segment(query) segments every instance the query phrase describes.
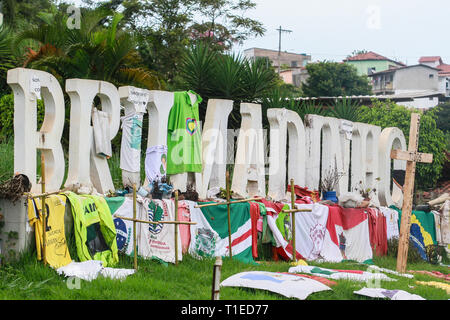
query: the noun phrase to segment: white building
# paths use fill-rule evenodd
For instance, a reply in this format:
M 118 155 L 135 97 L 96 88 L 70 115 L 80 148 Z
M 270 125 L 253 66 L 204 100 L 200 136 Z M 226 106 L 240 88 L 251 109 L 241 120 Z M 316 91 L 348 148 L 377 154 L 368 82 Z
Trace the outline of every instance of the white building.
M 439 104 L 439 97 L 443 97 L 445 93 L 441 90 L 439 75 L 440 70 L 432 66 L 424 64 L 417 64 L 419 65 L 406 66 L 374 73 L 368 76 L 372 78 L 372 85 L 374 94 L 379 95 L 390 96 L 394 99 L 397 97 L 411 97 L 412 101 L 399 103 L 406 106 L 417 108 L 432 108 Z
M 424 56 L 419 59 L 419 63 L 433 67 L 438 69 L 438 80 L 439 86 L 438 91 L 444 94 L 444 98 L 450 98 L 450 65 L 443 63 L 443 62 L 440 56 Z

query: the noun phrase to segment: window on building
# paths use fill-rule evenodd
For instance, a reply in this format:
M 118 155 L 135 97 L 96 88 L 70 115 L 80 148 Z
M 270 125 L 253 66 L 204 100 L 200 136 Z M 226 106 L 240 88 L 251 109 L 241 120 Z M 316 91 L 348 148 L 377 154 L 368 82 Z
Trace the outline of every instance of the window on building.
M 292 68 L 296 68 L 298 66 L 298 62 L 296 61 L 291 61 L 291 66 Z
M 429 74 L 429 79 L 435 78 L 434 77 L 434 75 L 433 74 Z

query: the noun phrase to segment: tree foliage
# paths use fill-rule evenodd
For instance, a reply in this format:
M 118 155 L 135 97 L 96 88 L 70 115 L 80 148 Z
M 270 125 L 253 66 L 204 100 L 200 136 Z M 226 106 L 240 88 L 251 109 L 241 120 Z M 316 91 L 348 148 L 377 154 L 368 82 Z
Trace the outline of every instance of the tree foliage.
M 416 174 L 416 184 L 419 189 L 433 188 L 442 174 L 442 170 L 445 159 L 445 136 L 443 132 L 436 127 L 435 117 L 428 113 L 398 105 L 390 101 L 382 102 L 374 99 L 372 107 L 364 106 L 360 106 L 360 122 L 368 123 L 379 126 L 383 129 L 387 127 L 397 127 L 401 129 L 407 141 L 409 140 L 409 134 L 411 113 L 416 112 L 421 114 L 419 137 L 419 152 L 433 154 L 433 164 L 417 163 Z
M 309 77 L 303 85 L 302 89 L 305 95 L 310 97 L 339 96 L 364 95 L 371 94 L 371 88 L 367 76 L 359 76 L 355 67 L 346 63 L 326 62 L 311 63 L 306 66 Z

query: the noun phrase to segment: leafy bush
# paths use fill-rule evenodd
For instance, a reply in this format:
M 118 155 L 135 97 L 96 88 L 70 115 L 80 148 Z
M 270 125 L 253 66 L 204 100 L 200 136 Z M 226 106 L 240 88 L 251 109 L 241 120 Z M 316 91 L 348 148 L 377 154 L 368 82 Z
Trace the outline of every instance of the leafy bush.
M 413 263 L 420 262 L 424 261 L 421 256 L 418 250 L 415 246 L 412 240 L 410 239 L 409 241 L 407 262 L 409 263 Z M 398 253 L 399 238 L 397 237 L 393 237 L 387 241 L 387 256 L 393 257 L 397 257 Z
M 446 146 L 445 136 L 443 132 L 436 127 L 435 116 L 431 113 L 424 113 L 420 110 L 413 109 L 398 105 L 390 101 L 382 102 L 374 99 L 371 106 L 360 106 L 360 122 L 363 122 L 379 126 L 383 129 L 389 127 L 398 127 L 403 133 L 408 143 L 410 125 L 411 113 L 415 112 L 421 114 L 419 137 L 419 152 L 433 154 L 433 164 L 417 163 L 416 174 L 416 183 L 419 189 L 424 189 L 434 187 L 442 174 L 442 170 L 445 159 L 444 151 Z
M 14 94 L 8 94 L 0 97 L 0 142 L 6 141 L 14 136 L 13 118 L 14 112 Z M 39 128 L 43 122 L 44 116 L 44 105 L 42 100 L 38 100 L 37 124 Z
M 328 116 L 335 117 L 339 119 L 345 119 L 356 123 L 359 119 L 359 115 L 360 111 L 359 108 L 359 104 L 357 101 L 353 101 L 349 98 L 344 98 L 339 100 L 330 108 L 328 112 Z

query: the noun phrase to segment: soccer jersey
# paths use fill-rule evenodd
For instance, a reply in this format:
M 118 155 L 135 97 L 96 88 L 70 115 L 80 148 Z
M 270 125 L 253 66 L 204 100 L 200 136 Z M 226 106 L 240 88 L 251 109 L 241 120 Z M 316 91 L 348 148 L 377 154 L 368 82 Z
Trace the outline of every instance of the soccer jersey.
M 118 253 L 116 239 L 116 230 L 110 210 L 106 201 L 103 197 L 90 195 L 78 195 L 72 192 L 66 192 L 65 194 L 70 202 L 74 221 L 74 226 L 75 238 L 77 249 L 78 258 L 82 261 L 91 260 L 101 260 L 104 266 L 112 266 L 118 262 Z
M 46 260 L 50 266 L 56 269 L 72 262 L 68 249 L 66 241 L 64 220 L 66 200 L 64 196 L 56 195 L 46 196 Z M 41 198 L 36 198 L 34 199 L 28 199 L 28 218 L 31 226 L 34 226 L 36 243 L 37 255 L 38 260 L 42 260 L 43 234 L 43 230 L 41 210 Z
M 193 91 L 174 92 L 174 103 L 169 115 L 168 122 L 168 126 L 167 145 L 168 149 L 167 164 L 167 174 L 176 174 L 186 172 L 202 172 L 202 148 L 200 123 L 198 106 L 203 99 Z M 193 105 L 189 93 L 193 94 L 198 98 Z

